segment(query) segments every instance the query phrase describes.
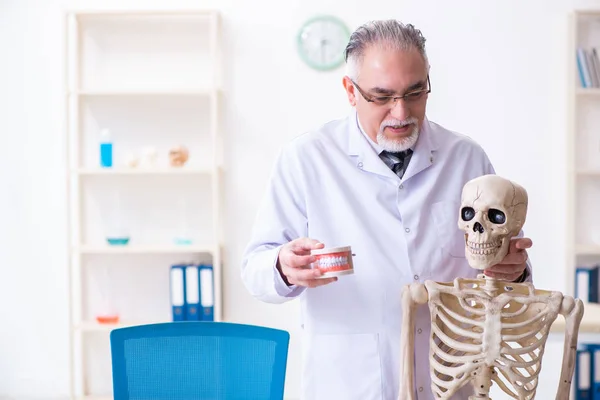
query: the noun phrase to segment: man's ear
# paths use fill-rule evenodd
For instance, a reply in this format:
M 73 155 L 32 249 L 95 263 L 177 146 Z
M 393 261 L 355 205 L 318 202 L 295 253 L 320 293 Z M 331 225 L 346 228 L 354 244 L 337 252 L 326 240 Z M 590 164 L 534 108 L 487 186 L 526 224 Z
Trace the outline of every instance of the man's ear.
M 344 76 L 343 78 L 343 82 L 342 82 L 347 94 L 350 105 L 354 107 L 356 104 L 357 99 L 356 98 L 356 89 L 350 78 L 348 76 Z

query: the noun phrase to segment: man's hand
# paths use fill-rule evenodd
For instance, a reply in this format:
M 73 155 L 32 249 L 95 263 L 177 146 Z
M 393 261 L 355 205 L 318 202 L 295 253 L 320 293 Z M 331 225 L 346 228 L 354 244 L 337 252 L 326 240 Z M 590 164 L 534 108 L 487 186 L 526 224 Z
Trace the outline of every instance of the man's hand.
M 532 247 L 532 241 L 528 238 L 514 238 L 510 241 L 508 253 L 501 262 L 484 270 L 484 275 L 501 280 L 513 282 L 519 278 L 523 273 L 527 266 L 526 262 L 528 258 L 528 255 L 526 249 Z
M 322 274 L 319 270 L 310 268 L 310 264 L 316 260 L 316 257 L 311 255 L 311 249 L 324 249 L 324 244 L 316 240 L 307 238 L 298 238 L 284 245 L 280 251 L 277 263 L 277 267 L 282 277 L 288 286 L 294 285 L 314 288 L 320 286 L 328 284 L 332 282 L 337 281 L 337 277 L 316 279 Z

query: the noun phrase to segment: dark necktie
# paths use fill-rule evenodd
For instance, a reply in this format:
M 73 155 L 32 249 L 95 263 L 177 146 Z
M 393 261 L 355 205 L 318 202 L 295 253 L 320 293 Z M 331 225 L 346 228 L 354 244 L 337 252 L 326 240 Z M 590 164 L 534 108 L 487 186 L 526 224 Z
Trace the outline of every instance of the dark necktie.
M 382 151 L 382 155 L 385 157 L 384 161 L 392 170 L 395 174 L 402 178 L 405 172 L 413 152 L 410 148 L 408 150 L 400 152 L 394 152 Z

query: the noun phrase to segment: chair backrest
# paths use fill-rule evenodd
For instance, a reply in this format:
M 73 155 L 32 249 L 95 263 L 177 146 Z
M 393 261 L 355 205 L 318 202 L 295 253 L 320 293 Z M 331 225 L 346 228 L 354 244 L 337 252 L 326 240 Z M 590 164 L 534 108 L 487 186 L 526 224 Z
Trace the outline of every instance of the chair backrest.
M 114 400 L 228 400 L 232 399 L 247 400 L 283 400 L 289 340 L 289 332 L 270 328 L 223 322 L 170 322 L 114 329 L 110 335 Z

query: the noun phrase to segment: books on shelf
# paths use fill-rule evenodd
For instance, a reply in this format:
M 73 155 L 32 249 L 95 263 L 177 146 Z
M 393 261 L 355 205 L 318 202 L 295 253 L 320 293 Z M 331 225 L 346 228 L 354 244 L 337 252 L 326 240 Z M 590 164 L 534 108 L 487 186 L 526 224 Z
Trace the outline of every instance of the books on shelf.
M 600 303 L 599 289 L 600 271 L 600 265 L 592 265 L 588 266 L 577 266 L 575 273 L 575 297 L 580 299 L 585 303 Z
M 179 264 L 171 266 L 170 279 L 170 291 L 171 295 L 172 317 L 173 321 L 214 321 L 214 288 L 213 267 L 209 264 Z
M 575 400 L 593 400 L 600 399 L 600 343 L 585 343 L 578 346 L 575 367 L 575 375 L 574 379 L 575 393 Z
M 578 47 L 576 56 L 577 66 L 580 83 L 582 88 L 600 88 L 600 59 L 598 55 L 598 49 L 594 47 L 592 48 L 588 48 Z

